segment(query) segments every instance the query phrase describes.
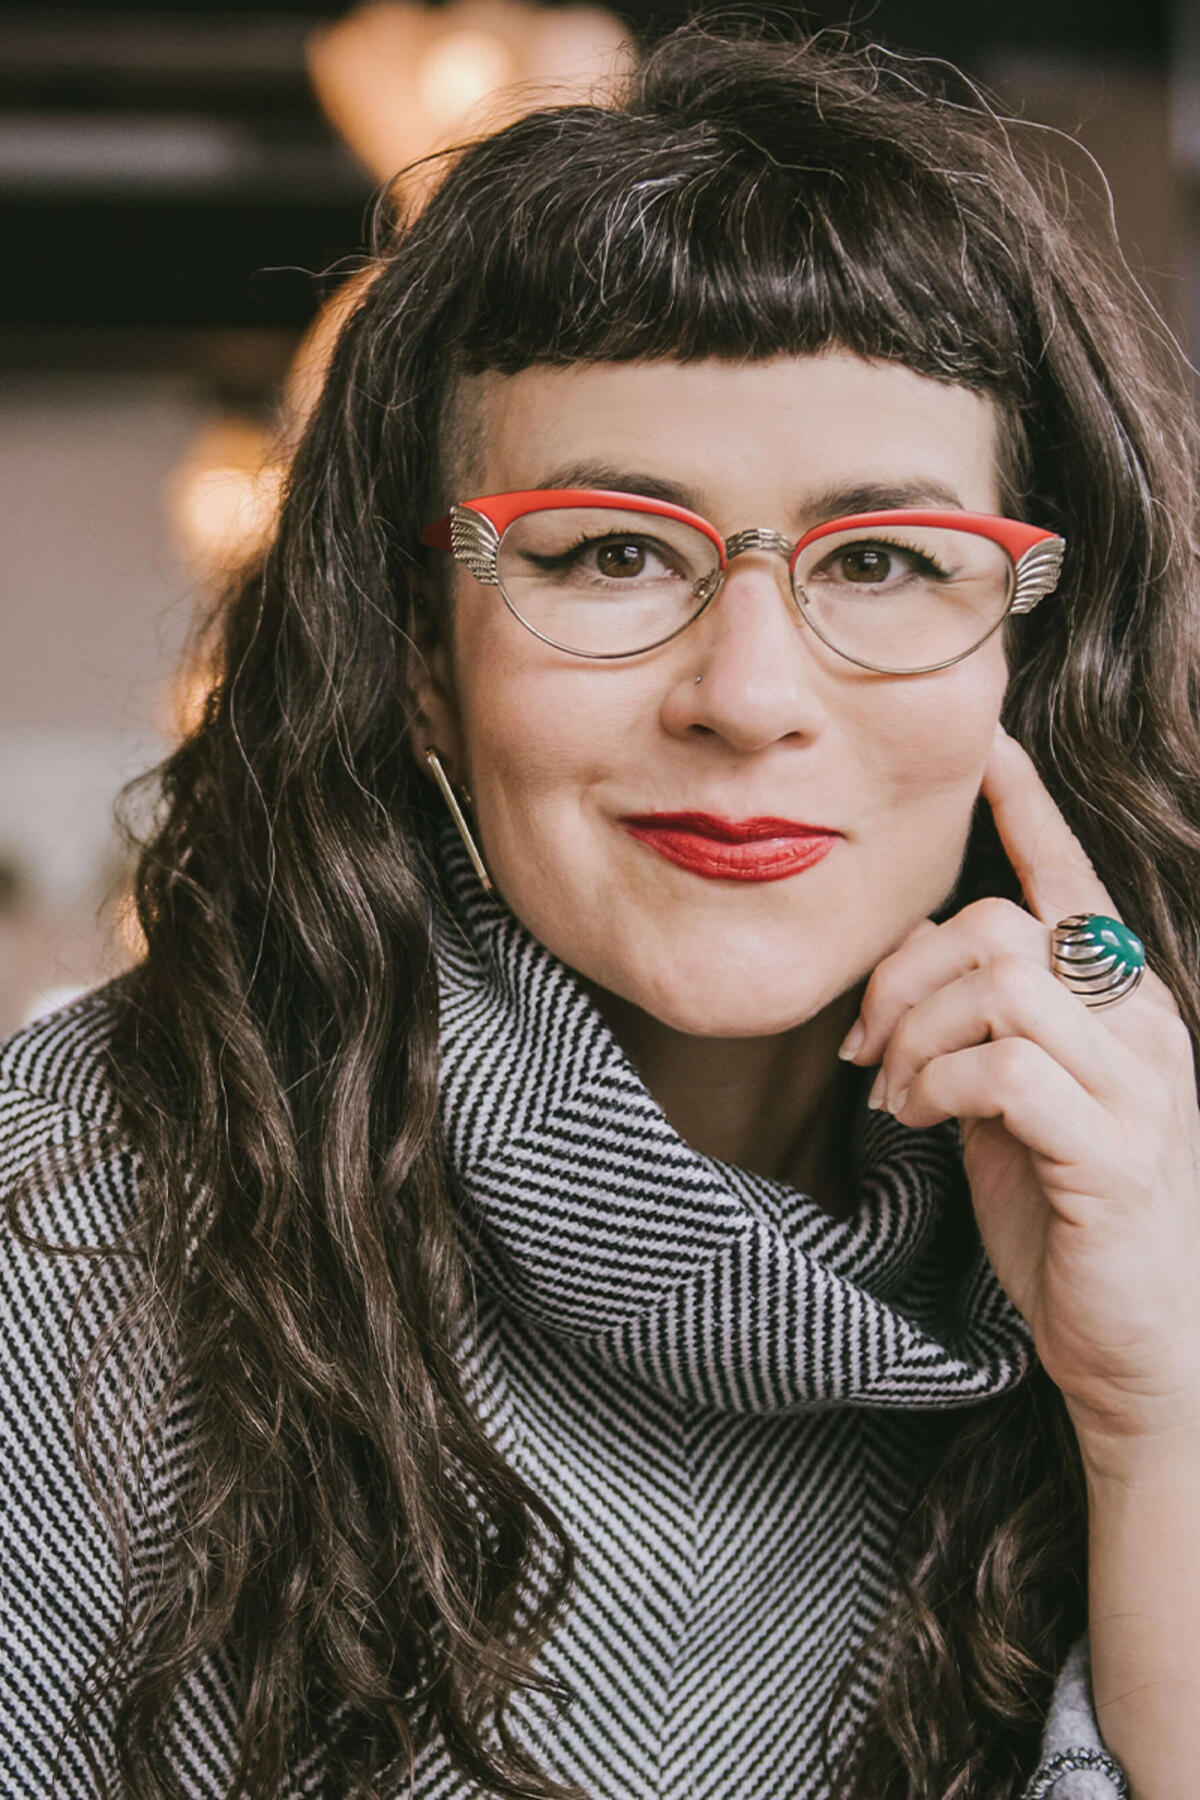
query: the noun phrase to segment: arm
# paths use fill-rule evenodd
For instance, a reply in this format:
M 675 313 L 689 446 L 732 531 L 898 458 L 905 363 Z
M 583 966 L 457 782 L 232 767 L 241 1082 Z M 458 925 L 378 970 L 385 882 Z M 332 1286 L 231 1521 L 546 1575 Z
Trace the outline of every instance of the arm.
M 96 1790 L 82 1746 L 70 1725 L 71 1711 L 89 1669 L 117 1628 L 120 1582 L 113 1546 L 75 1456 L 73 1425 L 73 1354 L 81 1349 L 80 1334 L 72 1330 L 75 1307 L 91 1266 L 82 1258 L 41 1255 L 18 1241 L 5 1222 L 0 1230 L 0 1793 L 91 1796 Z M 79 1135 L 80 1121 L 34 1094 L 0 1086 L 0 1204 L 29 1173 L 36 1156 Z M 80 1235 L 80 1216 L 41 1201 L 25 1211 L 34 1226 L 58 1236 Z M 95 1754 L 110 1768 L 113 1757 L 110 1724 L 92 1711 L 90 1723 Z
M 1187 1431 L 1161 1442 L 1100 1443 L 1080 1434 L 1089 1496 L 1089 1598 L 1093 1696 L 1104 1743 L 1127 1772 L 1134 1800 L 1191 1800 L 1200 1790 L 1200 1431 Z
M 28 1028 L 0 1049 L 0 1794 L 90 1800 L 99 1790 L 82 1735 L 112 1785 L 115 1776 L 110 1707 L 85 1706 L 83 1735 L 72 1723 L 72 1712 L 91 1667 L 110 1642 L 120 1619 L 121 1574 L 112 1535 L 76 1455 L 73 1411 L 80 1361 L 125 1294 L 130 1264 L 91 1256 L 128 1226 L 136 1200 L 132 1160 L 100 1142 L 110 1115 L 97 1050 L 105 1023 L 103 996 L 95 996 Z M 92 1445 L 102 1486 L 109 1471 L 112 1386 L 106 1384 Z M 24 1233 L 47 1242 L 79 1245 L 84 1254 L 54 1254 L 25 1241 Z M 143 1567 L 150 1543 L 138 1532 L 131 1547 Z
M 1054 921 L 1089 907 L 1112 917 L 1115 906 L 1020 746 L 999 732 L 983 788 L 1026 897 L 1027 911 L 983 900 L 933 930 L 918 930 L 874 972 L 863 1002 L 864 1035 L 854 1059 L 883 1062 L 876 1097 L 911 1126 L 958 1116 L 977 1222 L 993 1269 L 1031 1328 L 1040 1360 L 1063 1394 L 1078 1437 L 1088 1488 L 1092 1686 L 1103 1744 L 1127 1772 L 1134 1800 L 1182 1800 L 1200 1792 L 1200 1134 L 1194 1043 L 1170 992 L 1152 970 L 1122 1003 L 1093 1013 L 1055 979 L 1049 963 Z

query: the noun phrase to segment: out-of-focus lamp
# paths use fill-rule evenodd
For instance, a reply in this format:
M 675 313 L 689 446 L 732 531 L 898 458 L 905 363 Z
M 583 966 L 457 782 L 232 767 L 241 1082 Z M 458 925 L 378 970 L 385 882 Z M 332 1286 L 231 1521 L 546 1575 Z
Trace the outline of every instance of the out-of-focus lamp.
M 270 432 L 254 420 L 230 416 L 213 421 L 201 429 L 183 462 L 169 475 L 166 493 L 168 518 L 175 544 L 184 561 L 206 585 L 218 584 L 245 562 L 265 540 L 273 521 L 283 474 Z
M 448 31 L 432 42 L 424 52 L 417 73 L 418 94 L 427 119 L 439 131 L 450 130 L 493 91 L 506 85 L 514 76 L 513 57 L 509 46 L 494 34 L 462 27 Z
M 580 5 L 551 10 L 516 0 L 453 0 L 437 9 L 407 0 L 375 0 L 309 36 L 309 73 L 326 114 L 374 176 L 389 181 L 401 170 L 406 191 L 419 195 L 431 178 L 430 172 L 406 167 L 452 142 L 515 119 L 540 104 L 584 100 L 612 76 L 627 39 L 619 19 L 605 9 Z
M 172 472 L 165 485 L 166 514 L 175 549 L 208 600 L 220 594 L 234 575 L 266 544 L 272 528 L 286 471 L 275 435 L 256 420 L 231 415 L 215 419 L 200 429 L 183 461 Z M 155 723 L 168 738 L 189 733 L 199 721 L 213 678 L 201 650 L 184 656 L 158 700 Z

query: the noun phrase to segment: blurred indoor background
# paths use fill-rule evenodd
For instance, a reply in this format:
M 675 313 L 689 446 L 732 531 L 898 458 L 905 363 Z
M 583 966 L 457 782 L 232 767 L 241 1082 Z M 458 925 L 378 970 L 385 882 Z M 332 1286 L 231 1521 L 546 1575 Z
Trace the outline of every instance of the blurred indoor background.
M 6 395 L 0 417 L 0 629 L 0 1033 L 119 969 L 137 950 L 127 905 L 129 867 L 111 812 L 120 784 L 158 759 L 186 720 L 202 679 L 183 656 L 190 632 L 230 566 L 268 522 L 288 439 L 320 379 L 321 357 L 361 251 L 372 192 L 401 164 L 546 94 L 585 95 L 631 39 L 648 40 L 686 13 L 631 1 L 616 8 L 493 0 L 329 6 L 310 0 L 248 0 L 244 5 L 0 6 L 0 358 Z M 1075 136 L 1047 138 L 1102 230 L 1111 204 L 1127 256 L 1175 332 L 1200 356 L 1200 0 L 933 0 L 846 0 L 804 9 L 813 24 L 853 22 L 893 47 L 952 60 L 1016 114 Z

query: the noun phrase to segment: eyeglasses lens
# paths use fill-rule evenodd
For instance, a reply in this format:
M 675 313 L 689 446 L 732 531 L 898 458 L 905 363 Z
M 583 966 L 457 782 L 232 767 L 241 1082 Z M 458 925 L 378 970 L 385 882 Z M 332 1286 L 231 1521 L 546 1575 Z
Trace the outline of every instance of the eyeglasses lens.
M 540 637 L 569 652 L 599 657 L 637 654 L 671 638 L 702 610 L 720 578 L 720 558 L 715 543 L 694 527 L 659 515 L 615 508 L 553 508 L 521 515 L 503 534 L 497 555 L 501 590 L 512 612 Z M 812 541 L 797 557 L 792 576 L 795 597 L 806 619 L 829 647 L 861 665 L 894 672 L 918 671 L 962 657 L 989 636 L 1007 612 L 1014 582 L 1011 560 L 999 544 L 974 532 L 907 526 L 836 531 Z
M 587 656 L 630 654 L 653 647 L 673 635 L 702 609 L 719 577 L 720 559 L 716 545 L 693 527 L 660 515 L 610 508 L 560 508 L 528 513 L 517 519 L 503 534 L 498 555 L 500 587 L 509 606 L 526 625 L 555 645 Z
M 832 532 L 811 542 L 799 555 L 793 569 L 793 587 L 805 616 L 826 643 L 847 657 L 871 667 L 896 672 L 911 672 L 954 661 L 982 643 L 1003 619 L 1009 607 L 1014 578 L 1013 565 L 1002 547 L 983 535 L 958 530 L 904 525 L 896 528 Z

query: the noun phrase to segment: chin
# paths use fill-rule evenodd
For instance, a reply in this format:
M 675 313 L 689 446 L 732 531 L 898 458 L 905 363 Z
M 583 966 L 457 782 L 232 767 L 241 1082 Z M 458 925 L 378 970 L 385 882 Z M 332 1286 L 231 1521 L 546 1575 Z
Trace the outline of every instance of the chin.
M 831 991 L 823 984 L 819 991 L 808 984 L 790 991 L 782 990 L 776 970 L 774 979 L 752 983 L 727 970 L 715 975 L 712 965 L 667 977 L 618 978 L 599 984 L 670 1030 L 694 1037 L 725 1039 L 753 1039 L 780 1035 L 803 1025 L 837 997 L 840 987 Z
M 717 1040 L 746 1041 L 781 1036 L 807 1023 L 819 1009 L 802 1009 L 785 1012 L 778 1009 L 752 1011 L 732 1001 L 726 1010 L 682 1006 L 668 1010 L 655 1010 L 652 1014 L 659 1024 L 682 1035 Z

